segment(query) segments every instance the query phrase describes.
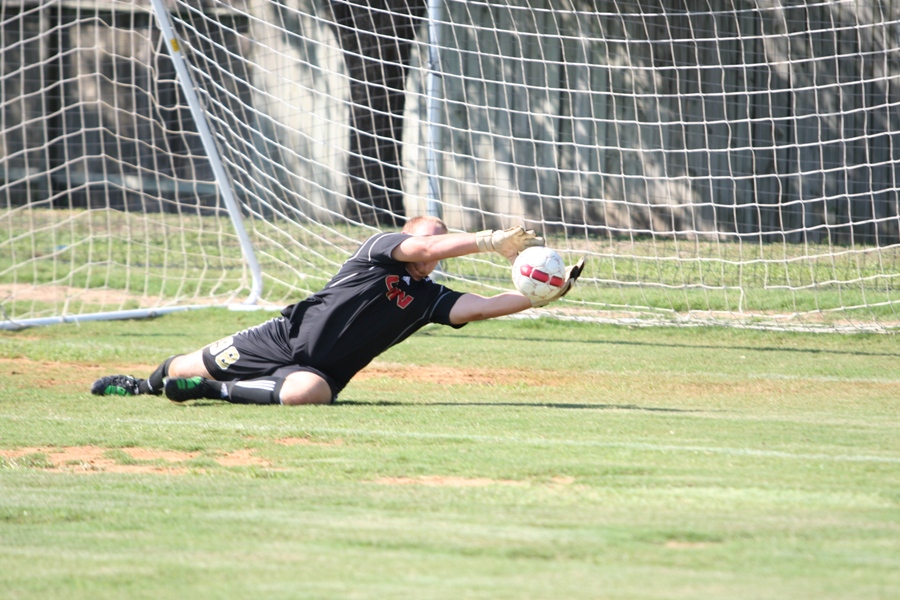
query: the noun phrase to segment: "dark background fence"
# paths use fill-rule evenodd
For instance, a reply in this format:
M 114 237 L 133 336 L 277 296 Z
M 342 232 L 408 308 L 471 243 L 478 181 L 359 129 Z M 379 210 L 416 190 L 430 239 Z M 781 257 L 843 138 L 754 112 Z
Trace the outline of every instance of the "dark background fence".
M 191 117 L 180 95 L 173 66 L 164 49 L 152 13 L 133 7 L 74 2 L 50 3 L 0 2 L 0 36 L 3 153 L 0 157 L 0 178 L 4 182 L 2 203 L 11 206 L 30 204 L 58 208 L 108 207 L 176 211 L 179 205 L 218 204 L 212 175 Z
M 531 12 L 512 5 L 477 5 L 447 0 L 443 28 L 442 201 L 452 225 L 467 228 L 496 225 L 511 217 L 589 234 L 738 237 L 771 241 L 885 244 L 900 242 L 900 49 L 900 8 L 895 1 L 823 2 L 644 1 L 530 2 Z M 6 206 L 97 207 L 172 210 L 220 204 L 211 173 L 147 2 L 36 2 L 0 1 L 0 94 L 2 122 L 0 202 Z M 396 206 L 400 178 L 359 183 L 359 177 L 377 178 L 379 170 L 365 168 L 367 150 L 344 143 L 358 163 L 339 152 L 325 168 L 298 159 L 289 169 L 308 185 L 261 191 L 294 204 L 329 189 L 330 208 L 352 220 L 364 220 L 362 205 L 395 217 L 421 210 L 424 163 L 420 133 L 403 134 L 401 114 L 388 133 L 404 146 L 406 208 Z M 209 76 L 238 105 L 254 111 L 211 111 L 219 126 L 255 143 L 260 154 L 282 165 L 289 138 L 261 135 L 265 111 L 228 57 L 250 51 L 240 37 L 258 35 L 246 12 L 217 9 L 198 1 L 192 10 L 210 13 L 202 36 L 190 38 L 194 49 L 223 67 Z M 426 46 L 420 43 L 397 59 L 410 64 L 409 81 L 391 88 L 415 92 L 403 110 L 408 121 L 423 120 Z M 330 27 L 304 30 L 333 46 L 341 40 L 328 4 L 281 0 L 262 10 L 298 15 L 305 11 Z M 232 173 L 240 197 L 250 203 L 263 183 L 241 170 Z M 339 107 L 334 129 L 342 136 L 358 117 Z M 415 8 L 412 32 L 418 42 L 428 39 L 420 7 Z M 319 77 L 346 78 L 347 71 L 328 73 L 312 54 L 307 58 Z M 323 173 L 351 173 L 324 186 L 307 184 Z M 365 8 L 390 5 L 360 2 Z

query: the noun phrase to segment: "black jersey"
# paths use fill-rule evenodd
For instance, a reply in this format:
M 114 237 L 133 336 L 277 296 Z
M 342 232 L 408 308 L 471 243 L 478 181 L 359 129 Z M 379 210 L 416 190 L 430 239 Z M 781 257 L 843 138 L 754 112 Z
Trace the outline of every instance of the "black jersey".
M 341 268 L 323 290 L 296 304 L 286 307 L 281 313 L 291 321 L 290 341 L 296 363 L 313 367 L 327 373 L 343 388 L 355 374 L 386 349 L 402 341 L 429 322 L 460 327 L 450 323 L 450 310 L 461 295 L 427 278 L 417 281 L 410 276 L 404 263 L 391 258 L 391 251 L 410 235 L 400 233 L 381 233 L 369 238 Z

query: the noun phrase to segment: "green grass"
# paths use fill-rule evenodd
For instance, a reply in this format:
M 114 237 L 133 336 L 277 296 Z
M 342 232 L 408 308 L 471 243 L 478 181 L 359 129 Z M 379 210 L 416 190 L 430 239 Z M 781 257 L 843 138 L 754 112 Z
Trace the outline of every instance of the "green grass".
M 896 336 L 796 334 L 715 329 L 626 328 L 554 321 L 509 320 L 469 325 L 459 331 L 430 327 L 384 355 L 345 390 L 338 404 L 322 408 L 246 407 L 208 401 L 179 406 L 157 398 L 95 398 L 85 392 L 96 375 L 123 370 L 145 375 L 160 359 L 267 319 L 271 314 L 208 310 L 146 321 L 90 323 L 0 333 L 0 453 L 0 589 L 4 598 L 484 598 L 643 598 L 890 599 L 900 597 L 900 379 L 896 374 L 900 345 Z M 93 452 L 95 458 L 54 462 L 66 448 Z

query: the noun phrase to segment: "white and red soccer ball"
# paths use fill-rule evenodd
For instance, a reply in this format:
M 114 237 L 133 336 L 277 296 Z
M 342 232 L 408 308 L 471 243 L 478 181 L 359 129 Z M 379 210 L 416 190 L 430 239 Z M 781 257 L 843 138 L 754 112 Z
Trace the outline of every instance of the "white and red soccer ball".
M 562 257 L 555 251 L 544 246 L 527 248 L 519 254 L 514 263 L 512 270 L 512 280 L 517 290 L 528 298 L 538 301 L 546 300 L 557 294 L 566 281 L 566 269 Z

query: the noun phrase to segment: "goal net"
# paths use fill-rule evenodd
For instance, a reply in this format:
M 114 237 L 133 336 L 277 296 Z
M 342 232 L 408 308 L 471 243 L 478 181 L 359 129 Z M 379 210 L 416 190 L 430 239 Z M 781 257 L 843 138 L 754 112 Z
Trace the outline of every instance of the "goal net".
M 239 303 L 278 307 L 320 289 L 361 241 L 377 230 L 396 229 L 411 215 L 440 215 L 452 230 L 474 231 L 522 224 L 537 231 L 571 263 L 586 254 L 587 268 L 575 291 L 539 314 L 628 323 L 725 324 L 754 327 L 888 330 L 900 325 L 900 6 L 892 2 L 746 0 L 502 0 L 160 0 L 164 15 L 155 14 L 150 0 L 17 1 L 0 3 L 0 320 L 3 326 Z M 489 295 L 512 288 L 509 265 L 500 256 L 476 255 L 444 262 L 435 276 L 454 289 Z M 168 39 L 161 18 L 170 19 L 173 38 Z

